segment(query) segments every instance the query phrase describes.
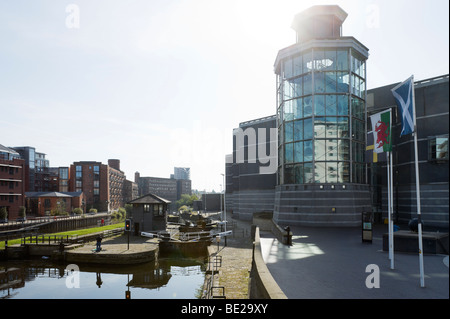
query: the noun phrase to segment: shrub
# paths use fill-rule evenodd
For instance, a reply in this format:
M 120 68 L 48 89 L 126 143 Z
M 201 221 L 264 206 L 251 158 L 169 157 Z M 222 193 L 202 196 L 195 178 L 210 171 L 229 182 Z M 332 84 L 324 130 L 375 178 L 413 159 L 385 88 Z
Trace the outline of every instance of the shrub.
M 73 213 L 77 215 L 81 215 L 83 214 L 83 210 L 80 208 L 74 208 L 73 211 Z
M 89 211 L 89 213 L 97 213 L 97 209 L 93 208 L 92 207 Z

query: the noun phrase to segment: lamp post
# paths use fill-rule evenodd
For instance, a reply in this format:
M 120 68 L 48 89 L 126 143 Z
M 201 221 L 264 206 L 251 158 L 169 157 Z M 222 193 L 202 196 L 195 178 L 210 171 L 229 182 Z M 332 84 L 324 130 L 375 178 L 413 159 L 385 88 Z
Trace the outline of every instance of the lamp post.
M 224 227 L 225 232 L 227 231 L 227 227 L 226 212 L 226 200 L 225 195 L 226 187 L 225 180 L 225 176 L 222 172 L 221 174 L 223 178 L 223 203 L 224 207 L 223 216 L 225 228 Z M 225 247 L 227 244 L 227 238 L 225 235 Z

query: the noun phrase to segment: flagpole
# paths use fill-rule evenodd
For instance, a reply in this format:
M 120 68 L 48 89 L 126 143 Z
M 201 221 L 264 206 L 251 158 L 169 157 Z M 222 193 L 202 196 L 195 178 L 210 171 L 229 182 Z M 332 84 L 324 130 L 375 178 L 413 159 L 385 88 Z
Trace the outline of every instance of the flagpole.
M 390 199 L 390 203 L 391 221 L 390 228 L 392 252 L 391 255 L 391 269 L 394 269 L 394 233 L 393 206 L 393 160 L 392 151 L 391 149 L 390 156 L 390 184 L 391 182 L 390 189 L 390 195 L 389 193 Z
M 413 134 L 414 138 L 415 160 L 416 189 L 417 206 L 418 222 L 419 259 L 420 275 L 420 283 L 421 287 L 425 287 L 424 276 L 423 252 L 422 237 L 422 226 L 421 213 L 420 194 L 419 171 L 418 158 L 417 133 L 416 116 L 414 84 L 414 76 L 412 76 L 411 84 L 412 88 L 413 117 L 414 125 L 414 130 Z
M 393 269 L 393 258 L 392 239 L 391 218 L 391 201 L 390 190 L 391 186 L 390 175 L 390 160 L 391 152 L 388 152 L 387 167 L 387 182 L 388 189 L 387 187 L 388 203 L 388 229 L 389 249 L 389 258 L 391 261 L 391 269 Z

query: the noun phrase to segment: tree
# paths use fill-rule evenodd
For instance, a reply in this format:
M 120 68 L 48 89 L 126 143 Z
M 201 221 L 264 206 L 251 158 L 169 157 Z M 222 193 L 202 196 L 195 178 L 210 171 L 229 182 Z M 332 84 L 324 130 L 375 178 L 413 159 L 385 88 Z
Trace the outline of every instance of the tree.
M 6 207 L 1 207 L 0 210 L 0 220 L 6 220 L 7 218 L 7 211 Z
M 192 195 L 186 194 L 182 194 L 180 200 L 179 199 L 176 203 L 177 207 L 177 210 L 179 210 L 181 206 L 187 206 L 192 207 L 193 205 L 193 201 L 198 200 L 199 200 L 198 196 L 194 194 Z
M 18 217 L 23 218 L 27 217 L 26 216 L 26 208 L 24 206 L 20 206 L 19 209 Z

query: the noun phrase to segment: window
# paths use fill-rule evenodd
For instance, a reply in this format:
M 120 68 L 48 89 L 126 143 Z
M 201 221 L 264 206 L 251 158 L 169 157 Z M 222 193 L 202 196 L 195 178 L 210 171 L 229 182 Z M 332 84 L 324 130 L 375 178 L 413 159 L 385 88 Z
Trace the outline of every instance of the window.
M 291 163 L 293 160 L 293 143 L 288 143 L 290 144 L 285 144 L 285 163 Z
M 429 160 L 432 161 L 448 161 L 448 136 L 442 136 L 440 137 L 433 137 L 429 139 Z
M 293 129 L 294 123 L 292 122 L 286 122 L 285 127 L 285 135 L 284 133 L 285 138 L 285 142 L 292 142 L 293 140 Z

